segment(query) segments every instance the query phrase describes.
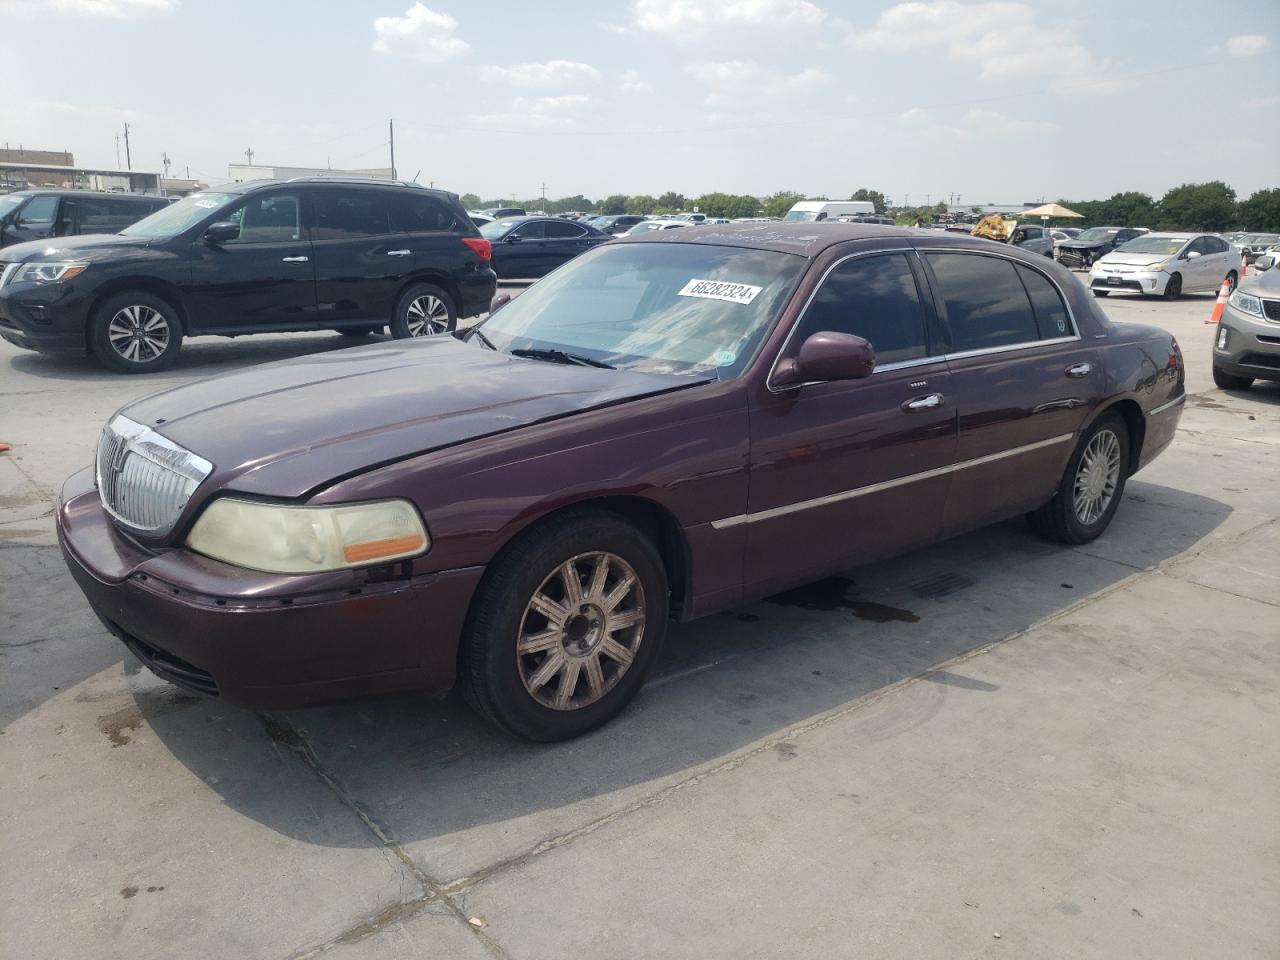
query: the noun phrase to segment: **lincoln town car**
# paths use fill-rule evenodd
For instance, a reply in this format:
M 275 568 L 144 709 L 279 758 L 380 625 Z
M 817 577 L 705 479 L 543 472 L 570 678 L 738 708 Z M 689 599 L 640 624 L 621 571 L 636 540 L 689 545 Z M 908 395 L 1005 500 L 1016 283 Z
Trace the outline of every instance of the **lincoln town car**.
M 389 342 L 269 364 L 161 392 L 123 407 L 104 425 L 94 465 L 68 478 L 56 517 L 66 563 L 103 624 L 157 675 L 191 691 L 256 708 L 284 708 L 391 692 L 443 693 L 456 685 L 481 714 L 517 736 L 546 741 L 576 736 L 614 717 L 640 689 L 672 623 L 696 618 L 996 522 L 1025 515 L 1031 532 L 1071 545 L 1094 540 L 1112 523 L 1128 478 L 1172 442 L 1185 398 L 1183 357 L 1174 337 L 1155 327 L 1109 321 L 1074 274 L 1044 257 L 966 237 L 861 224 L 712 225 L 622 238 L 583 253 L 465 332 Z

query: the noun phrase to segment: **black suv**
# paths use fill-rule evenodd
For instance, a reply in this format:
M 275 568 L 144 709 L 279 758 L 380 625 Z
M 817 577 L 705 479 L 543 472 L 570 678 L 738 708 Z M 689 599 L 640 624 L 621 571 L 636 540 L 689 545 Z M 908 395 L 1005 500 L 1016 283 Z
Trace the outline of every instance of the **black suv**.
M 0 196 L 0 247 L 53 237 L 89 234 L 113 234 L 169 204 L 170 200 L 159 196 L 105 193 L 74 190 L 25 190 Z
M 455 330 L 458 319 L 486 311 L 496 287 L 489 242 L 481 237 L 454 194 L 400 182 L 343 180 L 318 177 L 282 181 L 256 181 L 191 195 L 130 226 L 117 235 L 65 238 L 57 243 L 27 243 L 0 250 L 0 337 L 15 345 L 48 353 L 91 353 L 107 368 L 128 373 L 161 370 L 175 362 L 184 336 L 334 329 L 348 336 L 363 336 L 388 326 L 397 339 Z

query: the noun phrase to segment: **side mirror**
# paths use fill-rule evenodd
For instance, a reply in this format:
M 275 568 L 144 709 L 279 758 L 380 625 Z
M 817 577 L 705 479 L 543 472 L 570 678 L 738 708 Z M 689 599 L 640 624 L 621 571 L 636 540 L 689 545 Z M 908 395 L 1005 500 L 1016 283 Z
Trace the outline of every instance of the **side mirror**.
M 1276 259 L 1275 255 L 1269 254 L 1260 256 L 1256 258 L 1253 265 L 1260 270 L 1266 270 L 1270 269 L 1275 265 Z
M 1201 253 L 1197 251 L 1192 250 L 1187 252 L 1186 256 L 1188 260 L 1200 257 Z
M 507 304 L 513 297 L 509 294 L 504 293 L 493 296 L 489 308 L 489 314 L 496 313 L 499 309 Z
M 503 239 L 504 242 L 511 243 L 520 242 L 523 238 L 517 233 L 512 232 L 506 235 Z
M 212 224 L 203 232 L 202 239 L 209 244 L 217 244 L 236 239 L 240 233 L 240 225 L 233 222 L 227 221 Z
M 805 340 L 796 356 L 782 361 L 778 364 L 773 381 L 776 386 L 793 386 L 809 382 L 825 382 L 866 378 L 873 372 L 875 361 L 874 349 L 871 344 L 859 336 L 829 331 L 820 331 L 811 335 Z

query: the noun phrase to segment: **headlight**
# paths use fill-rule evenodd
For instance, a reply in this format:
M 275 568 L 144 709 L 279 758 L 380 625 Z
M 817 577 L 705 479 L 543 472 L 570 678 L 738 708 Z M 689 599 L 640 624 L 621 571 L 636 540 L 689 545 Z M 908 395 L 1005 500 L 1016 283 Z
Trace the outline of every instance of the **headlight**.
M 403 559 L 425 553 L 431 542 L 415 506 L 401 499 L 340 506 L 297 506 L 224 498 L 210 502 L 197 520 L 187 540 L 187 546 L 201 554 L 236 565 L 267 572 L 295 574 L 338 570 Z
M 13 276 L 11 282 L 27 282 L 48 283 L 69 280 L 82 273 L 88 268 L 86 263 L 74 261 L 47 261 L 27 263 L 21 265 Z
M 1231 297 L 1232 305 L 1243 312 L 1251 315 L 1261 317 L 1262 313 L 1261 303 L 1258 297 L 1253 296 L 1237 291 Z
M 1151 272 L 1162 272 L 1168 267 L 1168 261 L 1151 264 L 1145 269 Z

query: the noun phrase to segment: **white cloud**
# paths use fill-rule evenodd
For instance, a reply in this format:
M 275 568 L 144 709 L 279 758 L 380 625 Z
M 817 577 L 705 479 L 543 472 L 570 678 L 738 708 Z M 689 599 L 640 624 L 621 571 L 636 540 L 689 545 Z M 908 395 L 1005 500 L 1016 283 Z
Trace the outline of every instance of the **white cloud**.
M 626 69 L 622 75 L 619 82 L 620 89 L 624 92 L 633 93 L 648 93 L 654 90 L 653 84 L 642 80 L 637 70 L 633 69 Z
M 971 109 L 957 116 L 940 117 L 935 111 L 914 106 L 898 116 L 899 125 L 907 131 L 935 142 L 939 139 L 986 143 L 1002 142 L 1012 138 L 1033 138 L 1051 135 L 1058 130 L 1057 125 L 1049 122 L 1011 118 L 996 111 L 985 109 Z
M 402 16 L 378 17 L 372 22 L 376 38 L 371 48 L 377 52 L 430 62 L 442 61 L 470 51 L 470 45 L 454 35 L 457 28 L 457 21 L 450 15 L 433 11 L 420 2 L 415 2 Z
M 884 11 L 872 29 L 855 33 L 851 41 L 857 49 L 901 52 L 931 47 L 944 47 L 951 60 L 976 64 L 983 79 L 1001 79 L 1025 76 L 1055 77 L 1059 90 L 1067 91 L 1116 89 L 1122 82 L 1107 74 L 1104 68 L 1078 40 L 1070 26 L 1040 24 L 1037 10 L 1029 4 L 1016 2 L 961 3 L 956 0 L 932 0 L 928 2 L 903 2 Z
M 496 113 L 471 115 L 466 119 L 470 124 L 483 127 L 530 128 L 540 129 L 571 126 L 579 119 L 582 112 L 595 102 L 591 96 L 579 94 L 535 98 L 517 97 L 512 100 L 507 111 Z
M 561 86 L 598 80 L 600 76 L 599 70 L 585 63 L 560 60 L 552 60 L 541 63 L 514 64 L 507 66 L 484 66 L 478 69 L 482 79 L 489 82 L 504 83 L 527 88 L 537 88 Z
M 786 119 L 793 119 L 806 112 L 806 101 L 829 83 L 832 77 L 825 71 L 814 66 L 792 75 L 752 61 L 695 61 L 686 64 L 685 70 L 693 79 L 708 88 L 704 101 L 710 122 L 718 124 Z
M 1247 104 L 1251 107 L 1269 107 L 1280 106 L 1280 95 L 1270 95 L 1250 99 Z
M 636 25 L 643 30 L 660 33 L 674 33 L 735 26 L 774 29 L 817 26 L 826 19 L 826 12 L 807 0 L 635 0 L 633 15 Z
M 1228 52 L 1231 56 L 1239 58 L 1255 56 L 1264 52 L 1269 45 L 1268 38 L 1264 35 L 1256 34 L 1234 36 L 1228 39 L 1226 44 Z
M 54 10 L 71 15 L 109 19 L 132 19 L 158 13 L 172 12 L 177 6 L 177 0 L 51 0 L 48 6 Z M 31 6 L 24 3 L 0 4 L 24 13 L 23 8 Z

